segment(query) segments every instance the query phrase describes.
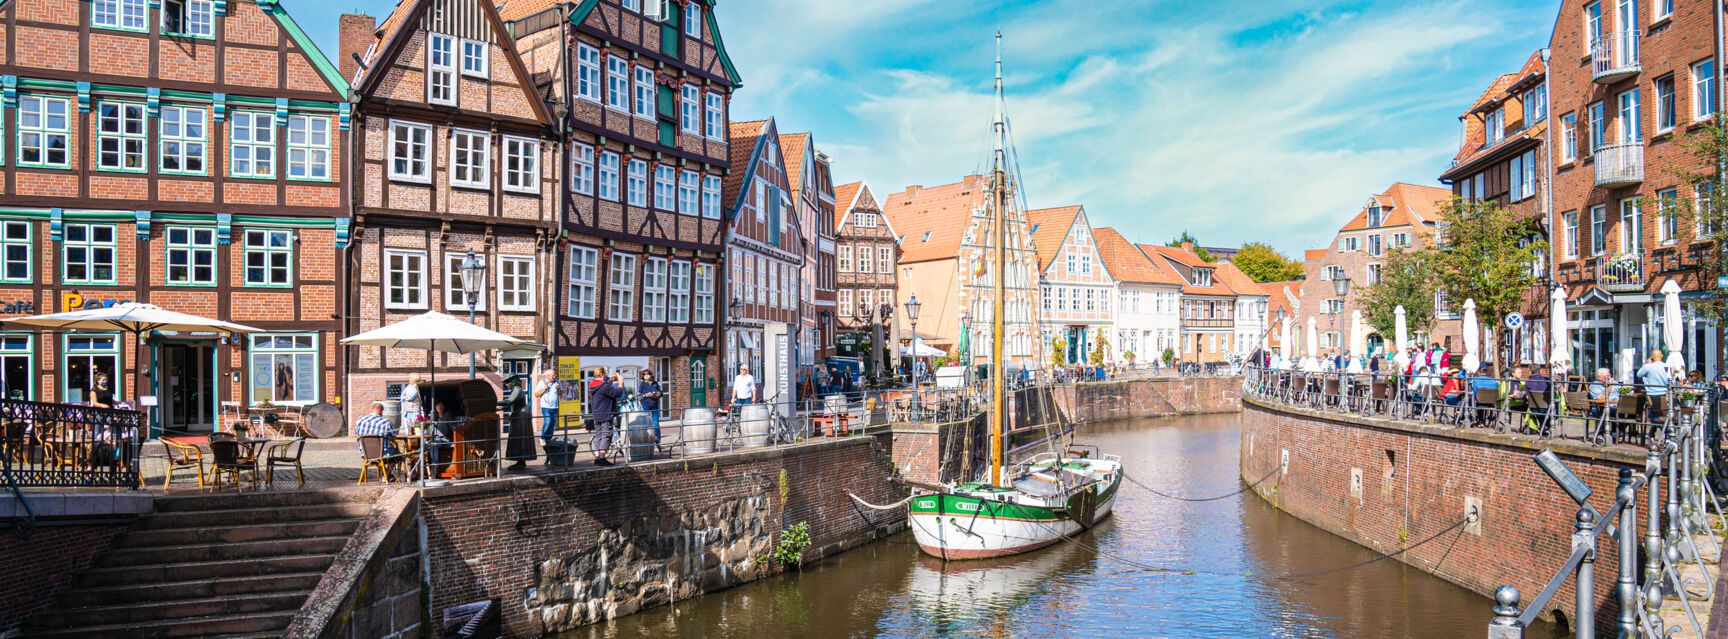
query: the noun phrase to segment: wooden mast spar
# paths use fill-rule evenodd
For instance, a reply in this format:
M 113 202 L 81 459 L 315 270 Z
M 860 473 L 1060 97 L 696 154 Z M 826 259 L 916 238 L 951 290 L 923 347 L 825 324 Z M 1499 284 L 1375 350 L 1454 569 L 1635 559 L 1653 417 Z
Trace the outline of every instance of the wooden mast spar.
M 996 242 L 995 276 L 992 321 L 992 356 L 991 363 L 992 409 L 989 415 L 991 450 L 990 483 L 997 486 L 1003 485 L 1002 469 L 1004 444 L 1002 440 L 1004 411 L 1003 346 L 1006 262 L 1006 218 L 1007 196 L 1005 158 L 1005 124 L 1001 53 L 1001 34 L 999 30 L 996 35 L 995 87 L 996 109 L 994 123 L 995 143 L 992 180 L 994 238 Z

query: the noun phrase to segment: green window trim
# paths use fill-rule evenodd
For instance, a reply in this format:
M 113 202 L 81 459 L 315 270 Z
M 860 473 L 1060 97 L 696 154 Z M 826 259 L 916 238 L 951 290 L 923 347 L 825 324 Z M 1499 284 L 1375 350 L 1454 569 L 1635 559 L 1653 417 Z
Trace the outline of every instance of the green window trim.
M 145 111 L 145 103 L 115 100 L 103 100 L 98 102 L 94 119 L 96 144 L 94 170 L 101 172 L 134 173 L 147 173 L 149 166 L 149 139 Z M 112 153 L 119 166 L 109 166 L 104 163 L 109 152 L 105 145 L 110 142 L 119 144 Z M 135 142 L 136 166 L 128 167 L 128 157 L 135 152 L 128 146 Z M 126 130 L 135 123 L 137 127 L 136 132 Z M 111 122 L 118 128 L 114 131 L 108 131 Z M 109 113 L 110 108 L 114 110 L 112 119 Z
M 3 375 L 4 358 L 22 355 L 26 357 L 26 371 L 39 371 L 37 364 L 37 348 L 36 333 L 27 331 L 0 331 L 0 375 Z M 25 401 L 34 401 L 40 392 L 39 386 L 35 381 L 36 377 L 29 377 L 22 386 L 26 389 L 25 397 L 19 398 Z M 16 337 L 24 340 L 25 348 L 21 350 L 10 348 L 8 342 Z M 0 383 L 0 390 L 5 386 Z
M 215 0 L 157 0 L 160 7 L 160 18 L 159 22 L 163 23 L 159 30 L 159 34 L 174 37 L 207 40 L 214 40 L 216 13 Z M 177 3 L 185 15 L 178 16 L 181 28 L 197 25 L 194 18 L 198 9 L 203 9 L 202 16 L 205 21 L 201 26 L 210 32 L 205 34 L 173 29 L 167 23 L 174 15 L 169 3 Z
M 95 0 L 91 3 L 90 16 L 90 28 L 97 29 L 141 33 L 147 33 L 150 28 L 149 3 L 145 0 Z M 126 21 L 125 8 L 126 4 L 136 4 L 142 13 L 138 26 L 134 27 L 124 26 Z M 112 6 L 116 23 L 112 25 L 98 23 L 98 19 L 102 17 L 98 11 L 105 2 Z
M 292 181 L 319 182 L 331 182 L 335 179 L 330 169 L 333 117 L 292 112 L 285 124 L 287 131 L 286 137 L 283 141 L 285 149 L 286 179 Z M 302 166 L 305 175 L 295 176 L 297 166 Z M 321 167 L 322 177 L 313 174 Z M 301 131 L 296 131 L 296 124 L 301 125 Z M 302 141 L 295 142 L 297 134 Z M 317 130 L 322 123 L 322 132 Z
M 273 112 L 238 110 L 229 115 L 228 165 L 228 177 L 244 179 L 276 179 L 276 148 L 278 123 Z M 267 139 L 258 140 L 267 135 Z
M 288 229 L 245 229 L 243 236 L 243 288 L 294 288 L 294 243 L 293 231 Z M 280 270 L 284 281 L 272 282 L 274 272 Z M 281 266 L 273 263 L 276 256 L 284 256 Z M 254 280 L 254 270 L 264 278 L 260 280 Z M 255 254 L 260 259 L 259 265 L 254 266 L 253 262 Z M 278 244 L 277 237 L 282 238 Z
M 70 138 L 72 110 L 70 98 L 61 96 L 26 95 L 19 98 L 16 129 L 17 143 L 15 150 L 17 154 L 16 165 L 20 167 L 70 169 L 71 165 Z M 31 126 L 25 125 L 25 118 L 30 111 L 28 107 L 33 104 L 36 108 L 37 125 Z M 53 150 L 53 140 L 59 137 L 61 162 L 50 161 Z M 25 160 L 25 151 L 34 146 L 39 158 L 35 161 Z M 63 126 L 51 126 L 56 116 L 64 122 Z M 25 143 L 30 136 L 37 136 L 35 146 Z
M 163 105 L 158 118 L 158 173 L 166 175 L 205 176 L 209 175 L 209 135 L 210 117 L 208 108 L 201 105 Z M 195 171 L 184 168 L 195 158 L 200 169 Z M 171 160 L 178 162 L 181 168 L 168 168 L 167 164 Z M 197 124 L 190 123 L 189 114 L 198 114 Z M 200 133 L 195 136 L 187 132 L 195 127 Z M 199 150 L 195 153 L 186 150 L 194 147 Z M 171 130 L 180 132 L 178 134 L 170 133 Z
M 63 402 L 69 402 L 71 398 L 69 383 L 72 377 L 69 361 L 75 357 L 112 357 L 114 362 L 113 373 L 109 378 L 114 393 L 117 398 L 124 397 L 124 385 L 126 376 L 124 372 L 124 340 L 120 332 L 68 332 L 61 335 L 59 354 L 59 399 Z M 112 340 L 112 348 L 93 348 L 72 352 L 71 345 L 74 340 L 105 337 Z M 92 345 L 99 340 L 91 340 Z M 82 392 L 86 389 L 78 389 Z
M 249 405 L 255 405 L 265 398 L 278 405 L 306 405 L 318 403 L 320 396 L 320 386 L 323 375 L 319 333 L 306 331 L 294 332 L 293 331 L 257 333 L 246 336 L 248 347 L 246 354 L 246 392 Z M 294 369 L 290 384 L 295 386 L 301 381 L 310 380 L 311 387 L 308 399 L 284 399 L 275 397 L 275 389 L 282 380 L 273 375 L 274 371 L 259 371 L 260 358 L 269 358 L 271 365 L 293 362 Z M 309 364 L 313 369 L 309 377 L 301 373 L 297 367 L 302 364 Z M 270 397 L 261 398 L 257 395 L 262 381 L 263 387 L 271 389 Z M 276 343 L 283 339 L 291 341 L 292 345 L 280 345 Z M 302 347 L 300 338 L 306 338 Z M 259 378 L 261 372 L 268 377 Z M 309 355 L 309 360 L 302 357 Z M 285 356 L 287 360 L 278 359 Z
M 34 284 L 34 235 L 31 221 L 23 220 L 0 220 L 0 283 L 11 284 Z M 24 269 L 22 278 L 10 276 L 14 248 L 21 248 L 23 252 L 22 264 Z
M 164 285 L 176 287 L 216 287 L 218 282 L 217 228 L 208 226 L 167 226 L 164 231 Z M 181 256 L 182 264 L 178 267 L 184 270 L 184 275 L 175 276 L 177 255 Z M 208 269 L 207 277 L 199 278 L 199 269 Z M 208 258 L 208 264 L 199 264 L 198 259 L 201 255 Z
M 66 284 L 93 285 L 118 285 L 118 226 L 113 224 L 69 223 L 64 226 L 61 253 L 61 281 Z M 76 264 L 85 268 L 87 277 L 80 278 L 72 276 L 71 269 L 75 264 L 71 256 L 74 250 L 83 250 L 85 257 Z M 90 276 L 99 272 L 105 261 L 96 258 L 97 253 L 105 249 L 108 253 L 105 263 L 109 276 L 104 278 Z M 105 231 L 108 239 L 100 240 L 95 237 L 98 231 Z M 79 235 L 83 239 L 74 239 Z

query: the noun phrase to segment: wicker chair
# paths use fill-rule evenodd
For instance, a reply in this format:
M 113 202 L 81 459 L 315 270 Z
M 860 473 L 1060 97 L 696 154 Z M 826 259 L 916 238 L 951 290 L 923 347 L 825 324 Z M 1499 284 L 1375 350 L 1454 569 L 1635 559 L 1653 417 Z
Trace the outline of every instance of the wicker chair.
M 357 483 L 362 483 L 367 479 L 369 469 L 376 469 L 379 480 L 386 483 L 390 482 L 401 461 L 399 456 L 391 454 L 386 446 L 387 438 L 380 435 L 362 435 L 357 438 L 361 451 L 363 462 L 362 470 Z
M 302 436 L 293 440 L 274 443 L 267 448 L 265 454 L 265 484 L 273 486 L 273 473 L 275 466 L 280 464 L 285 467 L 292 466 L 296 472 L 299 485 L 303 486 L 305 481 L 301 459 L 303 454 L 307 437 Z
M 198 486 L 202 490 L 205 486 L 205 471 L 202 451 L 195 446 L 172 440 L 164 437 L 163 442 L 167 458 L 167 468 L 163 489 L 167 489 L 171 483 L 174 471 L 181 468 L 195 468 L 197 472 Z
M 231 475 L 234 479 L 237 490 L 243 490 L 241 479 L 241 472 L 249 472 L 255 490 L 258 483 L 258 468 L 256 460 L 245 458 L 242 454 L 242 446 L 232 439 L 215 439 L 209 443 L 213 458 L 212 467 L 214 475 L 211 484 L 212 489 L 219 488 L 222 484 L 223 475 Z

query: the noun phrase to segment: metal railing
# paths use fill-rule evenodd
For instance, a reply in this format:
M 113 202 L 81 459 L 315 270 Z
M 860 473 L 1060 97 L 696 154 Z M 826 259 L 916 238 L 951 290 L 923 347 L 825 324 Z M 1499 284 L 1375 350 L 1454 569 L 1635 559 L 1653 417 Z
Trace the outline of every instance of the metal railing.
M 1592 71 L 1592 80 L 1597 83 L 1610 84 L 1641 71 L 1639 56 L 1639 34 L 1636 30 L 1605 33 L 1591 45 Z
M 139 487 L 141 482 L 140 466 L 141 430 L 145 422 L 143 413 L 127 410 L 104 409 L 81 405 L 8 400 L 0 400 L 0 455 L 4 455 L 5 467 L 16 485 L 26 487 Z
M 1647 286 L 1642 250 L 1611 258 L 1601 258 L 1597 283 L 1609 292 L 1642 292 Z
M 1595 178 L 1595 184 L 1599 187 L 1614 187 L 1641 183 L 1644 179 L 1644 147 L 1642 141 L 1629 143 L 1611 144 L 1598 147 L 1593 151 Z

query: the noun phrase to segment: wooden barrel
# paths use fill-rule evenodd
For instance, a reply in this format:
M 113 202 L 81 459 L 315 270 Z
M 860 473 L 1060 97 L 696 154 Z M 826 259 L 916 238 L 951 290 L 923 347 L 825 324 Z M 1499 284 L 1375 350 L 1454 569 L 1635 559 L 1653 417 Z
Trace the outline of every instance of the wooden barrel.
M 625 414 L 626 435 L 628 443 L 628 461 L 640 461 L 650 459 L 654 456 L 657 443 L 653 428 L 652 416 L 648 412 L 636 411 Z
M 705 408 L 690 408 L 683 412 L 681 441 L 683 441 L 685 454 L 701 454 L 713 452 L 715 444 L 715 422 L 713 410 Z
M 769 407 L 764 404 L 750 404 L 742 407 L 740 421 L 741 447 L 761 447 L 767 445 L 770 422 L 770 414 Z

